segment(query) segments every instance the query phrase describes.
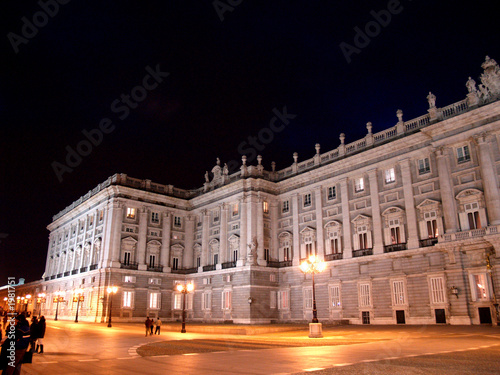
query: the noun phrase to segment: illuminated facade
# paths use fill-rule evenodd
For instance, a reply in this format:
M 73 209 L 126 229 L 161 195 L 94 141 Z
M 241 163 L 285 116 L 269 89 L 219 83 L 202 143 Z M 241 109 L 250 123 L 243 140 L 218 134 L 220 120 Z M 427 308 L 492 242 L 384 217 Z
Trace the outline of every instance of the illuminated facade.
M 321 154 L 318 144 L 313 158 L 300 162 L 295 153 L 293 165 L 282 170 L 265 170 L 260 157 L 256 166 L 249 166 L 243 156 L 240 172 L 232 174 L 218 161 L 200 189 L 186 190 L 115 174 L 55 216 L 49 227 L 50 235 L 45 274 L 36 287 L 47 294 L 46 315 L 55 314 L 56 304 L 53 299 L 56 290 L 63 293 L 63 301 L 58 308 L 60 319 L 70 319 L 75 315 L 74 289 L 83 288 L 84 301 L 80 303 L 79 320 L 106 321 L 108 301 L 105 290 L 110 284 L 119 287 L 113 307 L 113 320 L 142 321 L 146 316 L 179 321 L 182 307 L 182 294 L 175 290 L 176 283 L 194 282 L 195 290 L 187 295 L 187 319 L 208 322 L 261 323 L 310 321 L 312 314 L 312 285 L 310 276 L 300 272 L 299 263 L 312 253 L 325 260 L 328 267 L 315 278 L 318 319 L 323 322 L 348 321 L 352 324 L 436 324 L 477 324 L 497 321 L 495 287 L 500 290 L 500 194 L 498 182 L 500 163 L 500 71 L 495 61 L 487 58 L 479 87 L 470 78 L 466 85 L 468 92 L 466 99 L 443 108 L 436 107 L 436 97 L 429 92 L 429 113 L 406 122 L 398 109 L 396 125 L 378 133 L 372 133 L 372 124 L 368 122 L 366 137 L 346 145 L 343 133 L 336 149 Z

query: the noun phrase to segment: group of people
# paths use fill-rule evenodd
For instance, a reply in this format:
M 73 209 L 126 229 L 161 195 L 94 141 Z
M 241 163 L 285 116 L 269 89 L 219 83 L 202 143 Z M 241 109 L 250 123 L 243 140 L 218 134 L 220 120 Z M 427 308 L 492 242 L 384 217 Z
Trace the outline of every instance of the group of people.
M 158 319 L 157 317 L 156 321 L 147 317 L 146 322 L 145 320 L 146 336 L 151 335 L 153 335 L 153 330 L 154 330 L 154 334 L 156 334 L 160 335 L 161 325 L 162 323 L 159 317 Z
M 3 370 L 2 375 L 17 375 L 21 373 L 21 368 L 26 352 L 33 353 L 43 353 L 43 340 L 46 328 L 45 316 L 39 318 L 33 317 L 30 325 L 24 313 L 21 313 L 15 316 L 14 330 L 11 329 L 12 324 L 5 314 L 3 321 L 3 330 L 0 330 L 0 339 L 2 339 L 0 361 L 0 368 Z M 5 338 L 2 334 L 5 329 Z

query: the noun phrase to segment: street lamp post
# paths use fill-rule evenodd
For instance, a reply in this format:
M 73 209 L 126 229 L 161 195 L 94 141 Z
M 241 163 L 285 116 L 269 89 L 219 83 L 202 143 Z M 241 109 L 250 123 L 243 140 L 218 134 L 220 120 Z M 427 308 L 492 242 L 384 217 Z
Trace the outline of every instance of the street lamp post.
M 323 261 L 318 259 L 315 255 L 311 255 L 308 259 L 301 263 L 300 268 L 302 272 L 306 274 L 309 273 L 312 275 L 312 287 L 313 309 L 313 316 L 312 321 L 309 325 L 310 332 L 309 333 L 309 337 L 316 338 L 322 337 L 322 326 L 319 322 L 317 317 L 317 313 L 315 293 L 315 286 L 314 275 L 321 272 L 325 270 L 327 264 Z
M 75 300 L 76 298 L 77 306 L 75 320 L 75 322 L 78 322 L 79 305 L 80 301 L 82 301 L 84 300 L 83 291 L 82 289 L 77 289 L 75 292 L 75 296 L 73 300 L 75 303 Z
M 56 302 L 56 308 L 55 319 L 53 320 L 57 321 L 58 319 L 58 309 L 59 303 L 63 301 L 62 292 L 56 291 L 58 292 L 55 292 L 56 297 L 54 298 L 54 302 Z
M 42 303 L 45 303 L 46 301 L 45 296 L 46 298 L 46 294 L 44 293 L 39 293 L 38 295 L 37 302 L 40 306 L 39 307 L 39 317 L 41 316 L 42 308 Z
M 107 327 L 112 327 L 111 321 L 112 303 L 112 296 L 117 293 L 118 288 L 115 286 L 111 286 L 113 287 L 108 287 L 107 289 L 109 301 L 109 308 L 108 319 L 108 323 Z
M 182 284 L 177 284 L 176 288 L 178 292 L 182 293 L 183 297 L 182 310 L 182 324 L 181 333 L 186 333 L 185 324 L 185 309 L 186 295 L 194 290 L 194 285 L 193 283 L 189 283 L 184 285 Z
M 29 301 L 31 300 L 31 295 L 29 294 L 25 296 L 25 301 L 24 299 L 25 307 L 25 312 L 27 312 L 28 308 Z

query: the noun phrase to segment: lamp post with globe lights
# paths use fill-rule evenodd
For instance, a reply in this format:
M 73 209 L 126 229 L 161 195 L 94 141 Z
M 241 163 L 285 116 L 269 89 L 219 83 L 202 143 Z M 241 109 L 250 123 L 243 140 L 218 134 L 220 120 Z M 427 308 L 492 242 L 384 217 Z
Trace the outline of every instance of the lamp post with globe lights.
M 310 273 L 312 276 L 312 287 L 313 309 L 313 316 L 312 321 L 309 325 L 309 337 L 314 338 L 318 338 L 322 337 L 322 326 L 319 322 L 317 317 L 317 313 L 315 293 L 315 287 L 314 274 L 323 272 L 326 268 L 326 263 L 318 258 L 314 255 L 310 255 L 308 259 L 301 263 L 300 267 L 301 271 L 305 274 Z
M 117 293 L 118 287 L 115 286 L 111 286 L 107 288 L 107 289 L 109 301 L 109 308 L 108 319 L 108 323 L 107 327 L 112 327 L 111 320 L 112 305 L 113 295 Z
M 78 322 L 79 306 L 80 301 L 84 301 L 83 289 L 80 288 L 75 290 L 75 294 L 73 298 L 73 302 L 77 302 L 77 307 L 76 311 L 75 322 Z
M 59 291 L 56 291 L 55 294 L 56 297 L 54 297 L 53 302 L 55 302 L 57 303 L 56 308 L 55 319 L 53 320 L 57 321 L 58 319 L 58 309 L 59 303 L 64 301 L 64 297 L 62 295 L 63 293 Z
M 186 297 L 187 293 L 194 291 L 194 285 L 191 281 L 190 283 L 184 284 L 177 284 L 176 288 L 178 292 L 182 293 L 183 297 L 182 310 L 182 324 L 181 333 L 186 333 L 185 324 L 185 311 Z
M 37 301 L 37 305 L 39 305 L 39 317 L 41 316 L 42 308 L 42 303 L 43 305 L 46 301 L 46 294 L 44 293 L 38 293 Z

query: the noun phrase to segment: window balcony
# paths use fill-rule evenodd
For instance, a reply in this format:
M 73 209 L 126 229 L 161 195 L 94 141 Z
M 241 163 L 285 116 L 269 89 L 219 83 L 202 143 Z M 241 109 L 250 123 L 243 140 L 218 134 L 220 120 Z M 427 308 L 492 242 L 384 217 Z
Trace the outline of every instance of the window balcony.
M 156 272 L 162 272 L 163 270 L 163 266 L 148 266 L 147 269 L 147 271 Z
M 178 274 L 189 274 L 196 273 L 198 272 L 198 268 L 191 268 L 189 269 L 183 269 L 171 270 L 171 273 Z
M 78 274 L 79 270 L 77 269 L 75 269 L 71 271 L 71 275 L 73 275 Z
M 63 276 L 66 277 L 66 276 L 70 276 L 70 271 L 65 271 L 67 272 L 64 272 Z
M 97 266 L 97 264 L 92 264 L 94 265 L 90 265 L 89 268 L 90 271 L 97 269 L 98 264 Z
M 232 268 L 236 267 L 236 261 L 230 261 L 232 262 L 228 262 L 222 263 L 222 269 Z
M 419 243 L 420 247 L 428 247 L 433 246 L 438 243 L 438 239 L 436 238 L 429 238 L 427 239 L 419 240 Z
M 397 244 L 393 244 L 384 246 L 384 253 L 388 253 L 392 252 L 399 251 L 407 250 L 407 244 L 405 243 L 401 243 Z
M 203 266 L 203 272 L 212 271 L 216 270 L 216 266 L 215 264 L 213 265 L 209 265 Z
M 359 257 L 373 255 L 373 249 L 371 248 L 369 249 L 365 249 L 353 250 L 352 255 L 354 257 Z
M 87 267 L 81 267 L 80 269 L 80 273 L 87 272 L 88 268 L 87 270 Z
M 268 261 L 267 263 L 267 267 L 280 268 L 287 267 L 291 267 L 292 265 L 292 261 L 290 260 L 286 261 L 280 261 L 282 262 L 276 261 Z
M 130 263 L 121 263 L 121 264 L 120 268 L 133 270 L 137 270 L 138 269 L 138 265 L 137 263 L 133 263 L 129 262 Z
M 325 262 L 326 261 L 338 260 L 343 259 L 343 254 L 341 253 L 336 253 L 334 254 L 326 254 L 324 258 Z
M 56 274 L 58 275 L 55 277 L 60 278 L 64 275 L 62 273 L 58 273 L 60 274 Z

